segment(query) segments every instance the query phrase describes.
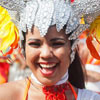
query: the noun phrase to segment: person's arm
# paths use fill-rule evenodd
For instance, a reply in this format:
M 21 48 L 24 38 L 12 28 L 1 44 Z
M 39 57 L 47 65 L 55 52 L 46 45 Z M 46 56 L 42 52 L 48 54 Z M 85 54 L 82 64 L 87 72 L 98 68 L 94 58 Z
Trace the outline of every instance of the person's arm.
M 8 84 L 3 84 L 1 85 L 0 86 L 0 100 L 12 100 L 10 94 L 11 96 L 11 88 L 6 85 Z M 13 98 L 13 97 L 12 96 L 12 98 Z
M 24 86 L 21 81 L 16 81 L 18 82 L 14 81 L 16 82 L 11 82 L 0 85 L 0 100 L 22 100 L 23 95 L 24 91 L 24 87 L 22 86 Z M 24 80 L 24 82 L 25 82 L 25 81 Z
M 87 73 L 88 81 L 92 82 L 96 82 L 100 81 L 100 73 L 93 71 L 91 71 L 87 70 Z

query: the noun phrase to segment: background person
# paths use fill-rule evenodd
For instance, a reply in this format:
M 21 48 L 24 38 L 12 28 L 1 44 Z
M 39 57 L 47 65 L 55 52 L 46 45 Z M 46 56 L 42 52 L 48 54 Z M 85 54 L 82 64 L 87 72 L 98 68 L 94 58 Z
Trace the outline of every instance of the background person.
M 78 45 L 79 47 L 79 54 L 81 58 L 83 65 L 83 66 L 86 70 L 86 74 L 85 72 L 86 76 L 85 85 L 87 89 L 94 91 L 99 93 L 100 91 L 100 60 L 98 60 L 92 57 L 87 47 L 86 43 L 86 39 L 85 38 L 81 40 L 80 41 Z M 94 44 L 96 48 L 98 51 L 99 52 L 100 47 L 98 43 L 95 41 L 94 40 Z
M 92 23 L 90 26 L 89 30 L 84 31 L 82 35 L 80 36 L 79 49 L 79 53 L 83 63 L 86 69 L 87 77 L 86 84 L 85 84 L 87 89 L 89 89 L 97 92 L 100 93 L 100 61 L 99 57 L 100 47 L 99 43 L 100 27 L 100 16 L 98 16 Z M 95 37 L 92 41 L 92 43 L 90 38 L 90 41 L 86 41 L 86 39 L 89 33 L 90 34 L 93 36 L 95 36 Z M 88 50 L 88 48 L 92 48 L 92 53 L 93 57 L 92 55 L 91 57 L 91 53 L 90 55 L 91 51 Z M 93 56 L 95 56 L 97 58 L 96 60 Z M 87 46 L 86 43 L 86 42 L 89 42 Z M 96 49 L 93 49 L 94 48 Z

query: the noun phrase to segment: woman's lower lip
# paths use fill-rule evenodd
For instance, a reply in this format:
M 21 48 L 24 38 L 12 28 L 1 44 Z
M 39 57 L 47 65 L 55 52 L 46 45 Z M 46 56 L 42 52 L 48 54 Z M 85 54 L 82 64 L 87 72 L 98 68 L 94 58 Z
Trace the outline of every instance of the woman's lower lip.
M 47 77 L 51 76 L 55 73 L 56 69 L 56 67 L 54 68 L 49 68 L 51 69 L 45 68 L 40 68 L 40 71 L 42 75 Z

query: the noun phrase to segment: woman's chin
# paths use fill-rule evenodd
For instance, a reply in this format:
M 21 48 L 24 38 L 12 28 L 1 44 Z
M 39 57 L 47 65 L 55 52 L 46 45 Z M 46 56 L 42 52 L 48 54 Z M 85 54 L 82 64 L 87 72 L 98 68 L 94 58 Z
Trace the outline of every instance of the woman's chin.
M 46 81 L 40 80 L 41 83 L 45 86 L 51 86 L 56 84 L 57 82 L 50 80 L 44 80 Z
M 54 77 L 51 78 L 49 77 L 50 78 L 42 76 L 41 77 L 37 77 L 38 81 L 42 84 L 48 86 L 54 85 L 61 79 L 57 77 L 56 78 Z

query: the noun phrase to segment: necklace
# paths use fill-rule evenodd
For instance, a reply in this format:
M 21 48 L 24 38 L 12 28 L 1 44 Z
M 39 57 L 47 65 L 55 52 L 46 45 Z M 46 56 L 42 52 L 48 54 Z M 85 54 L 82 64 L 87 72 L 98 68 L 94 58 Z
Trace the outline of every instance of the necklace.
M 77 100 L 77 95 L 75 91 L 70 83 L 67 82 L 59 85 L 49 86 L 44 86 L 43 88 L 43 92 L 46 96 L 45 95 L 45 100 L 68 100 L 66 94 L 64 93 L 68 90 L 71 90 L 75 98 L 75 100 Z
M 77 100 L 77 95 L 71 84 L 68 82 L 58 85 L 48 86 L 44 86 L 43 85 L 42 90 L 41 92 L 39 88 L 38 88 L 32 83 L 31 78 L 27 78 L 30 83 L 38 90 L 42 93 L 46 94 L 45 95 L 45 100 L 68 100 L 66 94 L 65 95 L 66 91 L 71 90 L 71 91 L 75 98 L 75 100 Z

